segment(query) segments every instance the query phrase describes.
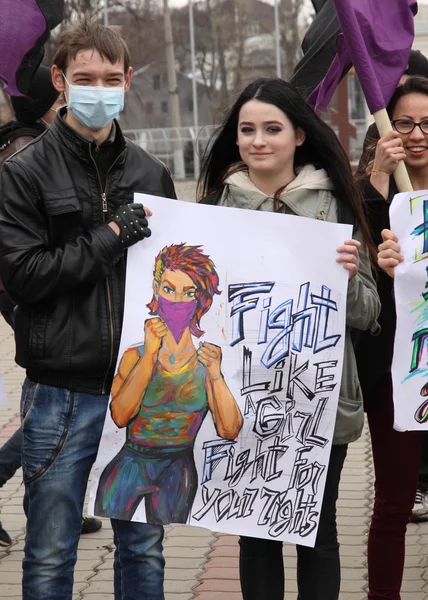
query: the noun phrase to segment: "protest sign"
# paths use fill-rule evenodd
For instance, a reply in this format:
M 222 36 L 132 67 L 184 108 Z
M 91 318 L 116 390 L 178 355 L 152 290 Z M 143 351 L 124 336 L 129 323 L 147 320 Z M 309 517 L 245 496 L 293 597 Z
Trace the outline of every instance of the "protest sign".
M 137 194 L 136 200 L 151 208 L 152 236 L 128 250 L 125 310 L 118 366 L 91 487 L 90 507 L 96 515 L 156 523 L 186 523 L 218 531 L 293 542 L 314 546 L 334 428 L 342 369 L 348 272 L 336 262 L 336 248 L 352 235 L 350 226 L 267 212 L 205 206 Z
M 423 429 L 428 429 L 428 283 L 428 191 L 416 191 L 398 194 L 394 198 L 390 210 L 391 229 L 398 237 L 404 261 L 395 268 L 394 290 L 397 315 L 397 319 L 392 370 L 394 397 L 394 427 L 400 431 Z

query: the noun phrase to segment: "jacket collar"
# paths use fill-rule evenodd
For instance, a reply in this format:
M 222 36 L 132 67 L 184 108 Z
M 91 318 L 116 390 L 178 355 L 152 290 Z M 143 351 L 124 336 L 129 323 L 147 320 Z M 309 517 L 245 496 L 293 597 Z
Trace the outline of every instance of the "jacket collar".
M 326 216 L 329 211 L 332 200 L 332 183 L 324 169 L 317 169 L 312 165 L 307 165 L 300 169 L 296 178 L 284 189 L 279 198 L 280 202 L 294 214 L 300 216 L 325 220 Z M 273 211 L 274 207 L 273 199 L 267 196 L 254 185 L 249 178 L 247 171 L 238 171 L 226 178 L 225 194 L 231 194 L 240 207 L 258 210 L 263 204 L 263 209 Z
M 54 136 L 60 144 L 64 146 L 83 160 L 87 161 L 91 160 L 91 153 L 95 150 L 96 146 L 94 142 L 83 136 L 71 127 L 65 120 L 65 116 L 67 111 L 67 107 L 63 107 L 57 114 L 56 118 L 49 128 L 49 130 Z M 118 122 L 114 120 L 113 124 L 112 137 L 115 133 L 116 140 L 109 139 L 106 143 L 113 141 L 118 141 L 119 153 L 123 155 L 121 162 L 125 159 L 126 151 L 128 145 L 126 139 L 123 134 Z

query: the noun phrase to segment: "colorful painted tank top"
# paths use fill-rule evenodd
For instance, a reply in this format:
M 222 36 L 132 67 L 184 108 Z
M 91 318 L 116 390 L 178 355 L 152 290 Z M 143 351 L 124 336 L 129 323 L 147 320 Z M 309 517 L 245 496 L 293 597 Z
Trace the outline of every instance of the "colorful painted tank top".
M 130 423 L 127 428 L 127 443 L 148 447 L 180 447 L 192 445 L 208 409 L 208 405 L 205 384 L 205 370 L 199 362 L 196 354 L 176 372 L 170 372 L 163 368 L 159 362 L 156 363 L 138 414 Z M 138 348 L 141 356 L 143 350 L 142 346 Z

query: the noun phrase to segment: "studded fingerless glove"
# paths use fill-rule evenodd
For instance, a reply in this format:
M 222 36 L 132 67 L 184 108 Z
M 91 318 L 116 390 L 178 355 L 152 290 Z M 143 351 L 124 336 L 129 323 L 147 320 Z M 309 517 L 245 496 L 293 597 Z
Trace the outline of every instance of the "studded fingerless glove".
M 120 239 L 125 249 L 143 239 L 151 236 L 151 231 L 148 226 L 148 222 L 146 218 L 146 213 L 142 204 L 131 203 L 120 207 L 113 216 L 113 222 L 117 224 L 120 230 Z

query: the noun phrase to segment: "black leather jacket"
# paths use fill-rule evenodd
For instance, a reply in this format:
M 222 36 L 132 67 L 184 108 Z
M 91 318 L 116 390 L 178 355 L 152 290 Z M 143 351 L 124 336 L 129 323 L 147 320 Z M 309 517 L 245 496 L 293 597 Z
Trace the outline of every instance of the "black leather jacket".
M 6 162 L 2 170 L 0 188 L 0 272 L 6 291 L 17 305 L 15 334 L 16 342 L 16 362 L 26 369 L 28 377 L 35 382 L 87 393 L 109 393 L 117 360 L 123 317 L 126 258 L 119 238 L 107 224 L 115 210 L 121 205 L 133 202 L 134 192 L 140 192 L 175 198 L 174 186 L 165 165 L 124 137 L 117 123 L 118 156 L 108 172 L 104 190 L 94 159 L 95 145 L 76 133 L 59 116 L 46 132 Z

